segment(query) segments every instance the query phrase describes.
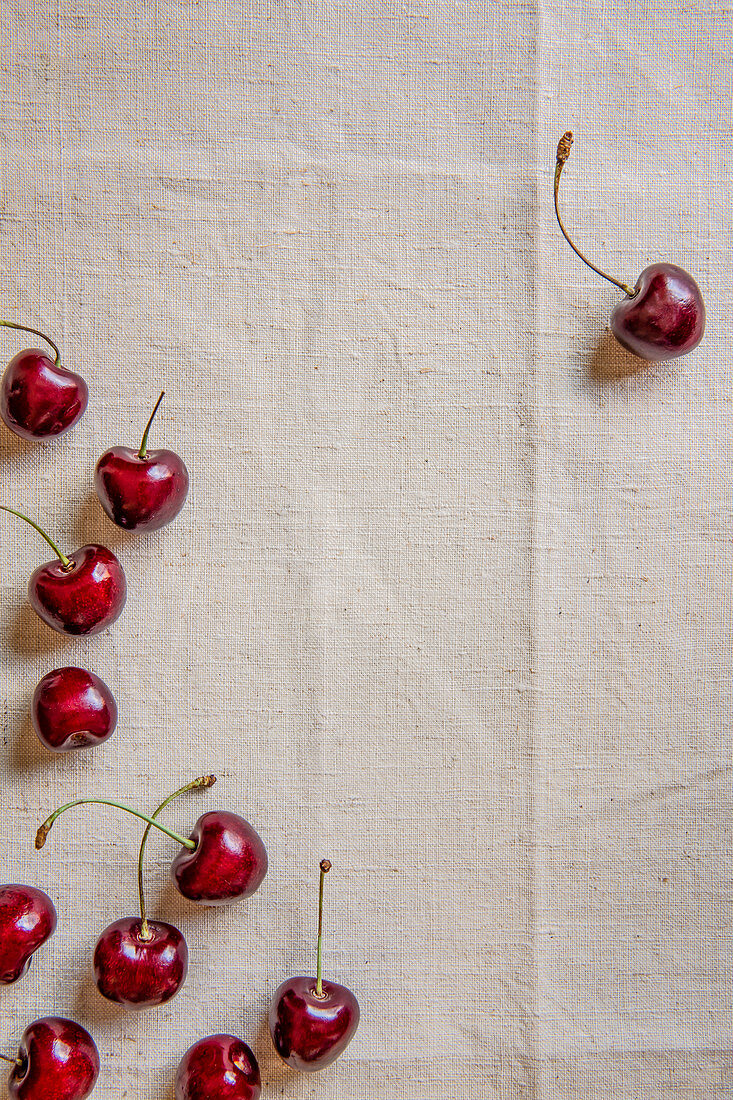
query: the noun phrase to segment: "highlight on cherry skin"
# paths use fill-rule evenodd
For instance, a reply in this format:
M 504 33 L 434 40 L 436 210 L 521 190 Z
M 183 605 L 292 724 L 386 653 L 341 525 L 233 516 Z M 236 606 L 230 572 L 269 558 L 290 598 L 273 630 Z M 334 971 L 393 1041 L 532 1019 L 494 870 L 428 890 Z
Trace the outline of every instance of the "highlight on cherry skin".
M 12 984 L 28 971 L 34 953 L 50 938 L 57 926 L 57 913 L 51 898 L 43 891 L 34 887 L 18 884 L 0 885 L 0 984 Z
M 229 1034 L 217 1034 L 202 1039 L 192 1045 L 185 1053 L 179 1064 L 175 1080 L 175 1100 L 258 1100 L 261 1093 L 261 1079 L 258 1063 L 251 1049 L 243 1040 Z
M 102 454 L 95 467 L 95 489 L 105 512 L 116 525 L 128 531 L 145 532 L 157 530 L 170 523 L 182 509 L 189 490 L 189 475 L 186 465 L 179 455 L 168 449 L 148 450 L 147 443 L 151 425 L 164 396 L 162 392 L 146 425 L 140 446 L 137 450 L 123 446 L 112 447 Z
M 330 1065 L 342 1053 L 356 1032 L 360 1016 L 360 1009 L 355 996 L 346 986 L 322 979 L 322 926 L 324 877 L 331 867 L 330 860 L 321 860 L 320 867 L 319 905 L 316 976 L 300 976 L 287 979 L 277 988 L 269 1011 L 268 1022 L 273 1045 L 283 1061 L 294 1069 L 307 1072 L 318 1071 Z
M 74 1021 L 60 1017 L 47 1016 L 28 1025 L 23 1033 L 16 1058 L 0 1055 L 2 1059 L 12 1065 L 7 1088 L 8 1094 L 14 1100 L 85 1100 L 93 1091 L 99 1074 L 100 1066 L 99 1052 L 93 1039 L 86 1029 Z
M 49 337 L 34 328 L 0 319 L 0 326 L 40 336 L 53 349 L 54 359 L 40 349 L 31 348 L 21 351 L 10 360 L 0 380 L 0 416 L 8 428 L 19 437 L 31 441 L 44 441 L 59 437 L 69 430 L 79 421 L 88 405 L 88 386 L 81 376 L 61 366 L 59 349 Z
M 573 134 L 567 130 L 558 145 L 554 181 L 554 202 L 557 221 L 565 239 L 582 261 L 599 275 L 623 291 L 626 297 L 613 308 L 610 320 L 611 331 L 621 345 L 633 354 L 647 361 L 663 361 L 685 355 L 698 346 L 704 334 L 706 316 L 701 290 L 692 275 L 675 264 L 659 262 L 647 266 L 632 287 L 609 275 L 589 261 L 569 237 L 559 212 L 558 199 L 560 179 L 573 142 Z
M 34 611 L 48 626 L 60 633 L 72 636 L 88 636 L 102 632 L 119 618 L 126 602 L 127 588 L 125 573 L 117 557 L 105 547 L 97 544 L 89 544 L 68 555 L 64 554 L 46 532 L 34 521 L 16 509 L 0 504 L 0 509 L 22 519 L 39 533 L 56 554 L 56 559 L 39 566 L 32 574 L 28 583 L 28 599 Z
M 47 672 L 35 689 L 31 705 L 32 724 L 40 741 L 52 752 L 61 753 L 95 746 L 103 743 L 111 736 L 117 724 L 118 708 L 111 691 L 100 677 L 82 668 L 68 666 Z

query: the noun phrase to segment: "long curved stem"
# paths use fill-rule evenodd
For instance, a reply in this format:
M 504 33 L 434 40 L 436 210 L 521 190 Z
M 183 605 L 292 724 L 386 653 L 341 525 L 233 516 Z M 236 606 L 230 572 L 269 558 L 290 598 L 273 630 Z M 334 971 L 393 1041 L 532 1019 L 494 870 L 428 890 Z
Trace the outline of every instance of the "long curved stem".
M 24 520 L 36 530 L 41 535 L 56 554 L 58 558 L 62 563 L 65 570 L 69 571 L 73 568 L 73 564 L 67 556 L 61 552 L 59 548 L 56 544 L 39 525 L 27 516 L 20 512 L 7 506 L 0 505 L 0 509 L 10 513 Z
M 322 985 L 322 926 L 324 885 L 325 875 L 331 868 L 331 864 L 329 860 L 325 859 L 320 862 L 319 901 L 318 933 L 317 948 L 317 967 L 315 995 L 320 998 L 324 997 Z
M 143 884 L 143 858 L 148 835 L 160 812 L 172 801 L 180 795 L 190 790 L 211 787 L 216 781 L 216 777 L 212 775 L 207 775 L 194 780 L 173 793 L 158 806 L 151 816 L 151 821 L 146 827 L 141 842 L 138 860 L 138 887 L 141 917 L 141 927 L 140 938 L 147 942 L 151 937 L 147 920 Z
M 36 835 L 35 844 L 36 849 L 41 849 L 45 844 L 48 834 L 54 823 L 61 814 L 70 809 L 79 805 L 90 804 L 108 805 L 125 811 L 153 825 L 166 835 L 192 851 L 196 849 L 196 843 L 188 839 L 162 825 L 151 817 L 124 804 L 110 799 L 98 798 L 94 799 L 79 799 L 63 805 L 53 812 L 39 828 Z
M 160 395 L 153 409 L 146 426 L 143 435 L 140 448 L 137 456 L 142 460 L 147 459 L 147 445 L 148 437 L 152 422 L 165 395 L 164 390 Z
M 558 143 L 554 181 L 554 202 L 556 217 L 560 228 L 568 244 L 584 263 L 600 276 L 622 290 L 630 297 L 634 296 L 635 290 L 619 280 L 607 274 L 588 260 L 569 237 L 561 218 L 558 205 L 558 194 L 561 175 L 565 164 L 569 156 L 573 138 L 572 131 L 566 131 Z
M 46 334 L 39 330 L 13 322 L 5 320 L 0 320 L 0 326 L 26 332 L 39 336 L 53 348 L 55 355 L 55 364 L 57 367 L 60 363 L 60 352 L 57 346 Z

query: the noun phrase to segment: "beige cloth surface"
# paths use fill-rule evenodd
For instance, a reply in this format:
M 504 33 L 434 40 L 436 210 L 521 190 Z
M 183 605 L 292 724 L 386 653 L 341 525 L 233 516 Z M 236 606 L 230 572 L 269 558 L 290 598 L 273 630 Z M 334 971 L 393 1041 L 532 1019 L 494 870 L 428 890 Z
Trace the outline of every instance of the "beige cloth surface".
M 19 984 L 3 990 L 3 1050 L 36 1015 L 69 1014 L 93 1030 L 103 1058 L 98 1099 L 171 1100 L 175 1066 L 190 1041 L 219 1030 L 242 1035 L 260 1057 L 265 1097 L 413 1100 L 442 1098 L 696 1098 L 731 1095 L 731 576 L 733 564 L 731 329 L 731 9 L 721 4 L 387 2 L 244 4 L 234 0 L 7 0 L 0 13 L 1 315 L 49 330 L 91 387 L 90 409 L 73 433 L 50 446 L 28 446 L 0 433 L 0 497 L 37 515 L 67 548 L 101 540 L 118 553 L 129 575 L 129 605 L 117 624 L 96 639 L 66 641 L 40 625 L 24 600 L 28 575 L 49 553 L 32 531 L 7 517 L 0 525 L 1 877 L 46 887 L 59 905 L 60 929 Z M 160 1011 L 119 1013 L 96 993 L 89 960 L 100 929 L 136 909 L 137 822 L 100 806 L 67 815 L 38 854 L 32 836 L 46 811 L 69 798 L 105 793 L 150 808 L 184 781 L 212 770 L 218 786 L 169 808 L 168 819 L 186 829 L 203 809 L 222 805 L 244 814 L 264 836 L 272 867 L 258 895 L 229 909 L 194 911 L 166 883 L 173 846 L 151 841 L 146 875 L 151 913 L 179 925 L 190 943 L 191 968 L 184 990 Z M 616 295 L 566 249 L 553 222 L 550 186 L 556 141 L 567 126 L 577 132 L 563 193 L 567 221 L 590 256 L 629 282 L 652 260 L 677 260 L 698 276 L 709 309 L 706 340 L 690 357 L 638 374 L 604 333 Z M 357 1037 L 336 1065 L 318 1076 L 295 1075 L 273 1057 L 263 1022 L 272 992 L 285 976 L 314 969 L 317 862 L 326 854 L 334 863 L 327 890 L 325 972 L 355 990 L 364 1014 Z M 192 496 L 176 524 L 150 536 L 125 536 L 105 519 L 92 491 L 93 462 L 109 444 L 136 443 L 159 389 L 167 391 L 150 443 L 178 449 L 191 468 Z M 95 752 L 53 758 L 37 745 L 28 719 L 29 697 L 43 673 L 64 663 L 90 667 L 113 687 L 122 713 L 115 737 Z M 5 333 L 2 361 L 27 342 Z

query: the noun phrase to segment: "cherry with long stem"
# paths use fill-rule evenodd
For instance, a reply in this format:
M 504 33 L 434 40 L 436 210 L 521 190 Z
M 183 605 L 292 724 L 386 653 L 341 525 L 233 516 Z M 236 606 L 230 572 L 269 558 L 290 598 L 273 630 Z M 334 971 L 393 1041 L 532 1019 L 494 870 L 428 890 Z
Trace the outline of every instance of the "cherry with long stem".
M 573 141 L 573 135 L 571 131 L 566 131 L 560 140 L 557 150 L 554 180 L 554 204 L 557 221 L 565 239 L 573 250 L 585 264 L 602 277 L 625 292 L 629 298 L 634 298 L 635 290 L 619 280 L 611 276 L 589 261 L 571 239 L 564 225 L 559 212 L 558 199 L 560 180 L 564 166 L 568 159 Z
M 39 336 L 52 348 L 55 354 L 54 366 L 59 366 L 61 357 L 59 349 L 52 339 L 43 332 L 34 328 L 6 320 L 0 320 L 0 327 L 5 327 Z
M 57 545 L 51 538 L 37 523 L 21 512 L 14 509 L 8 506 L 0 505 L 0 509 L 22 519 L 37 531 L 45 540 L 60 560 L 65 571 L 70 572 L 73 568 L 73 564 L 68 557 L 61 551 Z
M 157 816 L 178 796 L 191 790 L 211 787 L 217 779 L 213 774 L 197 778 L 176 791 L 163 801 L 156 809 L 151 816 L 150 821 L 147 825 L 141 841 L 138 860 L 138 888 L 140 905 L 141 921 L 140 939 L 148 942 L 151 938 L 148 924 L 145 905 L 143 881 L 143 860 L 145 848 L 150 831 L 154 825 L 158 827 Z M 188 841 L 187 847 L 192 845 L 194 850 L 196 846 L 193 841 Z

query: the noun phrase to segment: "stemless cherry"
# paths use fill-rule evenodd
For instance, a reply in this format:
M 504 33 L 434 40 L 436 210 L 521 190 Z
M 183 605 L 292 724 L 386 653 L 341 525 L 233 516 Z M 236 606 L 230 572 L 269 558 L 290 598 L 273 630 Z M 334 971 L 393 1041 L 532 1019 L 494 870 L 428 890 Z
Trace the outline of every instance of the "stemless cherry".
M 101 744 L 110 737 L 116 726 L 118 714 L 117 704 L 109 688 L 98 676 L 84 669 L 71 666 L 53 670 L 45 675 L 35 689 L 31 706 L 32 723 L 39 739 L 50 751 L 61 753 Z
M 145 428 L 140 447 L 137 452 L 128 447 L 118 446 L 107 450 L 98 460 L 95 470 L 95 487 L 102 506 L 111 520 L 124 530 L 141 532 L 154 531 L 170 523 L 178 514 L 185 503 L 189 486 L 189 476 L 185 463 L 176 453 L 167 449 L 148 451 L 147 444 L 150 427 L 165 394 L 161 393 Z
M 23 439 L 31 441 L 53 439 L 71 429 L 83 415 L 88 403 L 88 386 L 81 376 L 61 366 L 59 349 L 50 338 L 38 330 L 6 320 L 0 320 L 0 326 L 30 333 L 39 336 L 53 348 L 56 358 L 52 361 L 44 351 L 32 348 L 21 351 L 9 362 L 0 381 L 0 416 L 10 430 Z
M 292 1068 L 307 1072 L 318 1071 L 328 1066 L 341 1054 L 353 1037 L 358 1025 L 360 1014 L 359 1005 L 354 995 L 347 987 L 322 979 L 322 925 L 324 877 L 331 867 L 330 861 L 322 860 L 320 866 L 317 972 L 316 977 L 301 976 L 288 979 L 280 985 L 275 994 L 269 1011 L 268 1022 L 273 1044 L 280 1057 Z
M 180 1062 L 175 1079 L 175 1100 L 258 1100 L 261 1092 L 261 1079 L 257 1061 L 250 1047 L 239 1038 L 226 1034 L 216 1034 L 200 1040 L 192 1045 L 186 1052 Z
M 558 196 L 561 173 L 570 153 L 573 137 L 568 130 L 558 144 L 554 182 L 554 203 L 558 224 L 567 242 L 583 262 L 599 275 L 624 291 L 627 297 L 613 309 L 610 324 L 611 330 L 621 345 L 640 358 L 651 361 L 667 360 L 687 354 L 701 342 L 705 328 L 705 309 L 701 292 L 694 278 L 681 267 L 668 263 L 654 263 L 643 270 L 633 288 L 607 274 L 588 260 L 569 237 L 559 213 Z
M 25 1030 L 21 1039 L 18 1055 L 15 1059 L 0 1054 L 1 1059 L 13 1064 L 7 1087 L 9 1096 L 15 1100 L 86 1100 L 93 1090 L 99 1073 L 100 1061 L 98 1050 L 90 1034 L 74 1021 L 59 1017 L 44 1017 L 33 1022 Z
M 0 984 L 10 984 L 16 981 L 27 971 L 35 951 L 48 940 L 57 927 L 57 912 L 52 901 L 45 892 L 37 888 L 19 884 L 0 885 Z
M 70 555 L 65 555 L 40 526 L 21 512 L 1 504 L 0 510 L 10 513 L 26 522 L 40 534 L 56 554 L 57 559 L 38 567 L 30 577 L 28 585 L 28 598 L 32 607 L 41 619 L 55 630 L 66 635 L 95 635 L 110 626 L 121 614 L 126 601 L 127 588 L 124 570 L 115 555 L 104 546 L 93 544 L 86 545 Z

